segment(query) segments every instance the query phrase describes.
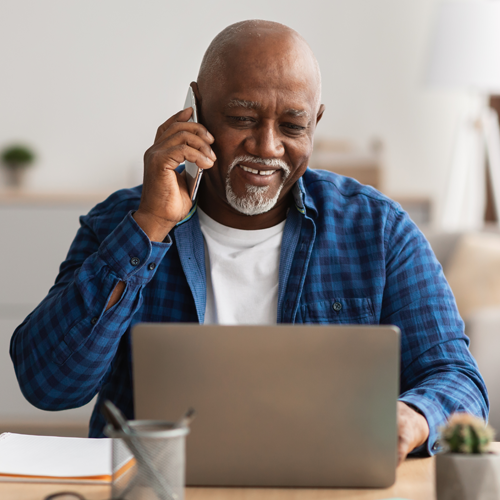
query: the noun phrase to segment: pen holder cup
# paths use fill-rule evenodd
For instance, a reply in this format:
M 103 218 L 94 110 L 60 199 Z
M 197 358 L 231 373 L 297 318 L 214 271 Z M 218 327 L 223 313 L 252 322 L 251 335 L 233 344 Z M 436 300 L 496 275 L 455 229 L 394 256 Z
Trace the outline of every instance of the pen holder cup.
M 112 498 L 123 500 L 184 500 L 185 474 L 185 439 L 189 431 L 188 427 L 176 428 L 174 423 L 148 420 L 128 421 L 135 432 L 132 438 L 108 425 L 103 432 L 112 439 Z

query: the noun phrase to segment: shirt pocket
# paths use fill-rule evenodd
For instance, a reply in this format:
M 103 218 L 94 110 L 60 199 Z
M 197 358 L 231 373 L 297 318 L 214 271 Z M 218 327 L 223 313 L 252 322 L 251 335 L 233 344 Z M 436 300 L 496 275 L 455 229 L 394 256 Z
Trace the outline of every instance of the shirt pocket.
M 329 300 L 314 302 L 306 304 L 302 307 L 303 318 L 305 323 L 330 324 L 368 324 L 373 322 L 374 314 L 371 299 L 367 298 L 343 298 L 337 297 Z

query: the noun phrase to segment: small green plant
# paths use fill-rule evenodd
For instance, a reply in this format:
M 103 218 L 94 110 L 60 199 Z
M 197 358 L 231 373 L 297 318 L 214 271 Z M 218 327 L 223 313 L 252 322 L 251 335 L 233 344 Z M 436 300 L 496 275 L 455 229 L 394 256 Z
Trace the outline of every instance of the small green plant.
M 22 145 L 12 145 L 3 150 L 1 156 L 2 161 L 6 167 L 13 170 L 26 167 L 33 162 L 35 156 L 33 152 L 27 147 Z
M 452 453 L 473 454 L 481 454 L 488 452 L 488 447 L 494 436 L 494 430 L 481 419 L 472 415 L 465 413 L 455 413 L 450 418 L 447 423 L 441 430 L 441 436 L 447 450 Z

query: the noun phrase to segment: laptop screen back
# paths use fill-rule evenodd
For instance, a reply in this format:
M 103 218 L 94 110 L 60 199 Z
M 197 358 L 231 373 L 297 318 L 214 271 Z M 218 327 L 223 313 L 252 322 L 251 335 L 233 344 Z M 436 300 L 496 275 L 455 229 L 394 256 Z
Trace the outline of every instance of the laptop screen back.
M 388 326 L 333 326 L 313 325 L 229 326 L 157 323 L 136 325 L 132 331 L 135 411 L 137 419 L 155 419 L 175 421 L 191 406 L 198 412 L 187 439 L 187 485 L 303 487 L 387 487 L 395 481 L 397 434 L 396 407 L 399 388 L 399 328 Z

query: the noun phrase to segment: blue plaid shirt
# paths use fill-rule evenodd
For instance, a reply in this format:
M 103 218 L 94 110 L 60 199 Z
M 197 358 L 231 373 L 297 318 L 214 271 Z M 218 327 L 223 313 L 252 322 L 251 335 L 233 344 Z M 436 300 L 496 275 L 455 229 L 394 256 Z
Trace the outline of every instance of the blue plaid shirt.
M 420 411 L 429 422 L 430 436 L 424 449 L 431 455 L 436 449 L 439 428 L 451 412 L 466 411 L 487 418 L 488 402 L 486 388 L 468 348 L 468 341 L 451 291 L 428 242 L 400 206 L 373 189 L 348 178 L 324 171 L 308 170 L 294 188 L 295 206 L 289 211 L 285 226 L 280 259 L 277 319 L 279 323 L 357 324 L 395 324 L 402 330 L 400 399 Z M 195 208 L 162 243 L 151 242 L 132 217 L 140 202 L 141 187 L 116 192 L 80 219 L 81 225 L 55 283 L 44 300 L 14 332 L 11 343 L 11 354 L 22 393 L 34 405 L 45 410 L 61 410 L 82 406 L 99 393 L 98 402 L 110 398 L 129 418 L 133 418 L 133 407 L 130 329 L 137 322 L 204 322 L 206 290 L 203 238 Z M 90 424 L 90 437 L 101 437 L 104 421 L 99 411 L 94 410 Z M 119 302 L 106 312 L 106 305 L 119 280 L 127 284 Z M 336 302 L 343 304 L 340 310 L 331 306 Z

